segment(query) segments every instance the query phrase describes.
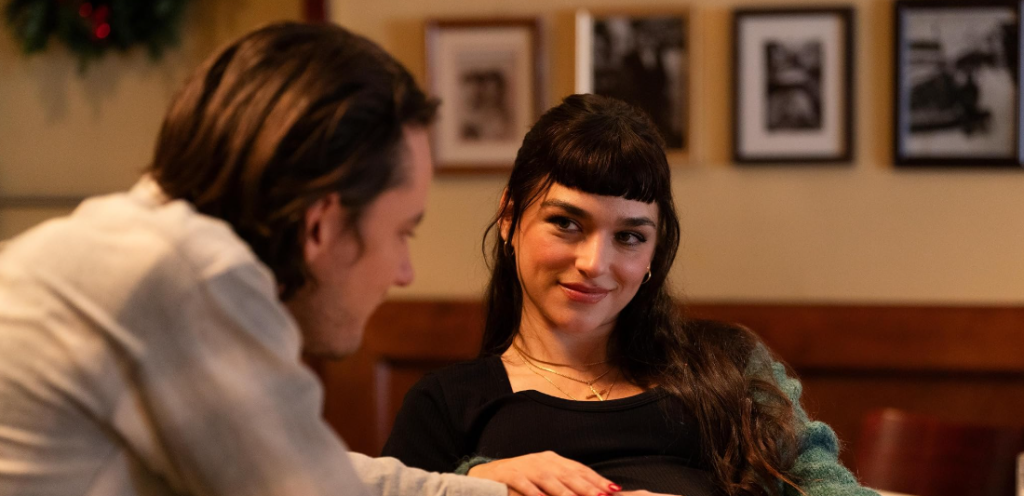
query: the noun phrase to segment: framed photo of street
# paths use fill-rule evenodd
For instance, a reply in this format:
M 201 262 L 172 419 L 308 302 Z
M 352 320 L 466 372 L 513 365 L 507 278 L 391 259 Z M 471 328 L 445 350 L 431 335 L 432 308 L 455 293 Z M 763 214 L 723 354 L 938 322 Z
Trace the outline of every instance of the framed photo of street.
M 852 8 L 829 8 L 743 9 L 734 13 L 733 130 L 733 157 L 737 163 L 809 163 L 850 162 L 853 156 L 853 75 L 854 21 Z
M 635 105 L 649 115 L 663 137 L 669 157 L 685 154 L 688 144 L 689 121 L 688 94 L 689 31 L 686 11 L 635 11 L 595 12 L 580 9 L 576 14 L 576 79 L 575 92 L 580 93 L 592 93 L 619 99 Z
M 899 1 L 895 4 L 894 133 L 894 162 L 901 166 L 998 166 L 1019 167 L 1021 163 L 1020 48 L 1020 2 L 980 0 L 971 2 L 935 1 Z
M 428 22 L 426 30 L 426 65 L 430 92 L 443 101 L 433 131 L 433 148 L 439 172 L 507 172 L 511 167 L 525 134 L 541 110 L 543 103 L 543 63 L 540 51 L 540 31 L 538 18 L 522 19 L 454 20 L 436 20 Z

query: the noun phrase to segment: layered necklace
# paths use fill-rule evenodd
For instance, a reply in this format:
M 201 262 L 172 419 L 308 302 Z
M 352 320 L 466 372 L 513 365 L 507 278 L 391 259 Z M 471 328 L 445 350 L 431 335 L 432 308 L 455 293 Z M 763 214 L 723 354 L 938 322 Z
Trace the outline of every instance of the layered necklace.
M 541 373 L 541 371 L 550 373 L 558 376 L 587 386 L 596 398 L 600 401 L 604 401 L 609 397 L 617 381 L 613 381 L 603 396 L 593 385 L 611 372 L 612 367 L 610 367 L 594 379 L 588 381 L 560 373 L 548 367 L 545 367 L 539 364 L 544 364 L 554 366 L 569 367 L 569 365 L 543 361 L 529 355 L 513 341 L 512 346 L 520 358 L 529 370 L 546 381 L 565 396 L 575 401 L 581 401 L 557 385 L 548 377 Z M 607 360 L 585 364 L 582 366 L 589 367 L 606 363 Z

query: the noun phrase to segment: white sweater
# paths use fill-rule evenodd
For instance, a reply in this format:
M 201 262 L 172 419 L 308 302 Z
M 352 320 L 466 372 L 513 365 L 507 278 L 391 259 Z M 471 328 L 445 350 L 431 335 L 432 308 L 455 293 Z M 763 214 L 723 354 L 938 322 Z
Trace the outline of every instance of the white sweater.
M 322 388 L 313 374 L 299 361 L 301 338 L 297 325 L 277 298 L 273 275 L 224 222 L 199 214 L 184 201 L 168 201 L 153 181 L 145 177 L 129 192 L 86 200 L 71 216 L 44 223 L 7 244 L 0 252 L 0 496 L 127 495 L 441 495 L 508 495 L 502 484 L 451 475 L 432 474 L 403 466 L 393 459 L 373 459 L 350 453 L 321 418 Z

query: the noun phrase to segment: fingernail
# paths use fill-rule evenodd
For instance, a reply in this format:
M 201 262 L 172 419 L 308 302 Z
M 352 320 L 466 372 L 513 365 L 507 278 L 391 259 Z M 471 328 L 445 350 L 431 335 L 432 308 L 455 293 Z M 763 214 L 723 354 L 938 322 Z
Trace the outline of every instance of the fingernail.
M 609 488 L 612 492 L 618 492 L 622 490 L 622 487 L 616 484 L 611 484 L 610 483 Z
M 609 496 L 608 494 L 604 493 L 598 493 L 598 495 L 596 496 Z

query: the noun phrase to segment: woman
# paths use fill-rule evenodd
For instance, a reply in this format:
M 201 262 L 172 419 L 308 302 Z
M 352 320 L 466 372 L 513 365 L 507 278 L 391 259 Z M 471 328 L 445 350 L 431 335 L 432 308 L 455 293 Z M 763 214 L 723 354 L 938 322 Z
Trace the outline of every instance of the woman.
M 785 494 L 869 494 L 836 459 L 837 441 L 828 426 L 808 420 L 799 403 L 800 387 L 749 330 L 734 326 L 684 319 L 664 284 L 678 247 L 680 232 L 671 193 L 670 172 L 656 128 L 646 116 L 624 102 L 593 95 L 573 95 L 544 115 L 524 139 L 492 229 L 496 231 L 482 357 L 426 376 L 407 395 L 384 454 L 432 471 L 489 469 L 522 493 L 532 492 L 558 472 L 532 459 L 474 466 L 492 459 L 509 459 L 547 450 L 584 464 L 624 487 L 676 494 L 780 495 Z

